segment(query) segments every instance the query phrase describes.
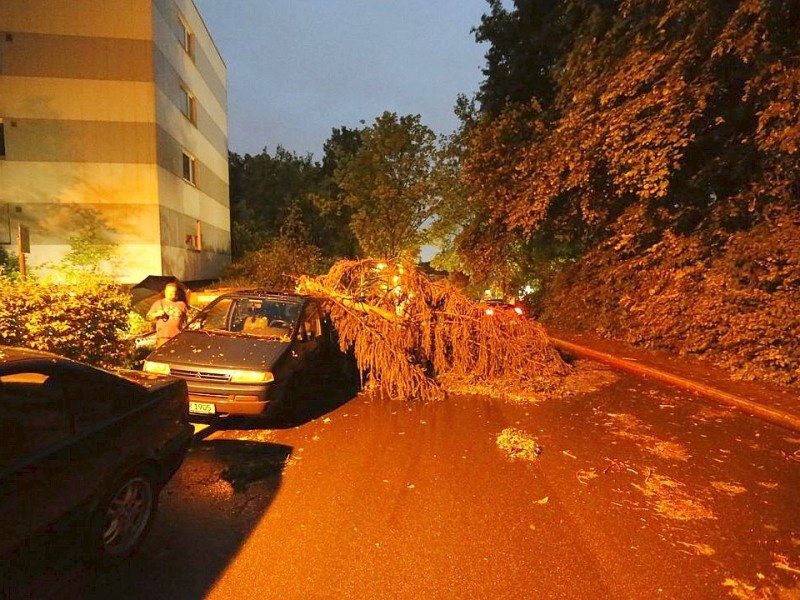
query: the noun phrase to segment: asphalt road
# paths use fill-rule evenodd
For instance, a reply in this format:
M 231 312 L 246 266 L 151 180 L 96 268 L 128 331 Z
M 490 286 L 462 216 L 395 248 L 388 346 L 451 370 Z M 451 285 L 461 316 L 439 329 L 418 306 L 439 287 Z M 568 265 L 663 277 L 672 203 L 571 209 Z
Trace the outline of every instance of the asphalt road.
M 406 404 L 359 396 L 300 426 L 284 429 L 222 429 L 201 431 L 182 469 L 164 491 L 157 523 L 139 554 L 112 571 L 99 571 L 73 561 L 67 548 L 37 560 L 14 598 L 305 598 L 544 598 L 627 599 L 800 598 L 800 436 L 674 389 L 594 367 L 571 396 L 525 405 L 464 396 L 433 404 Z M 510 454 L 535 441 L 540 451 L 528 460 Z M 511 449 L 497 442 L 503 432 L 518 436 Z

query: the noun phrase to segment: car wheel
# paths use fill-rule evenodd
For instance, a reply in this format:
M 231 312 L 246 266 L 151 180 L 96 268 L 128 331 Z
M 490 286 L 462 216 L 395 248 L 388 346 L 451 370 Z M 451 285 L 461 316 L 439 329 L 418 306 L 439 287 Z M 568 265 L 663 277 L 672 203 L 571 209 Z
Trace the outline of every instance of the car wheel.
M 90 530 L 90 552 L 94 558 L 104 561 L 112 561 L 124 558 L 130 555 L 144 539 L 151 525 L 156 511 L 159 491 L 152 472 L 144 468 L 137 468 L 119 477 L 107 488 L 108 492 L 95 511 Z

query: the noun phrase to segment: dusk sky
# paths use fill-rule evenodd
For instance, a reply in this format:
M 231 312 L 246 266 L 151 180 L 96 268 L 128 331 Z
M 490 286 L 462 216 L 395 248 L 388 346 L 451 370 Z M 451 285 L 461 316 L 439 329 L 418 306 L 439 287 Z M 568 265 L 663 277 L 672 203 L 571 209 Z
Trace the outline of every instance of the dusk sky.
M 322 146 L 336 126 L 361 127 L 361 119 L 368 125 L 386 110 L 403 115 L 420 113 L 423 123 L 439 134 L 450 134 L 458 125 L 453 109 L 458 93 L 473 95 L 481 82 L 486 44 L 476 44 L 472 28 L 479 26 L 481 15 L 488 11 L 487 0 L 194 0 L 228 67 L 229 149 L 234 152 L 256 154 L 265 148 L 272 154 L 278 144 L 300 155 L 311 153 L 317 161 L 322 159 Z

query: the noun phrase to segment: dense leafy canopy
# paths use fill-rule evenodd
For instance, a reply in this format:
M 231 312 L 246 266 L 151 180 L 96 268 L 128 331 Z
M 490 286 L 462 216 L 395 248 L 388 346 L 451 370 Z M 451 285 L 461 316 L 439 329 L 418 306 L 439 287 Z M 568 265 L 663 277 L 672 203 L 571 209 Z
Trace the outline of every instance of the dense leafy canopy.
M 538 80 L 529 84 L 529 97 L 508 91 L 508 79 L 526 80 L 528 46 L 538 47 L 549 20 L 532 18 L 537 1 L 519 0 L 513 13 L 506 13 L 493 2 L 493 19 L 485 19 L 477 35 L 499 48 L 512 47 L 499 62 L 508 70 L 486 81 L 481 94 L 489 103 L 485 119 L 474 129 L 464 173 L 482 204 L 491 208 L 492 220 L 526 235 L 548 227 L 577 240 L 597 240 L 626 207 L 637 203 L 652 212 L 652 219 L 691 228 L 709 216 L 723 221 L 723 211 L 741 226 L 752 224 L 750 204 L 798 203 L 791 170 L 797 160 L 799 45 L 791 27 L 798 22 L 798 3 L 761 0 L 726 2 L 678 0 L 637 2 L 598 2 L 563 0 L 556 9 L 561 37 L 560 54 L 542 62 L 553 84 L 548 92 Z M 498 88 L 506 105 L 494 116 L 499 99 L 489 91 Z
M 630 332 L 632 315 L 656 315 L 667 291 L 679 299 L 683 293 L 702 312 L 684 310 L 679 300 L 669 313 L 680 321 L 673 331 L 644 332 L 647 323 L 637 322 L 638 338 L 684 351 L 735 354 L 757 337 L 776 341 L 788 332 L 763 319 L 783 306 L 800 307 L 797 284 L 800 256 L 796 241 L 800 228 L 800 186 L 797 179 L 800 138 L 800 3 L 796 0 L 517 0 L 509 11 L 499 1 L 489 0 L 490 11 L 476 31 L 477 40 L 490 43 L 478 117 L 467 123 L 467 149 L 462 162 L 462 178 L 470 193 L 473 216 L 459 237 L 460 250 L 475 269 L 501 271 L 527 253 L 542 283 L 547 283 L 558 263 L 584 256 L 575 270 L 560 277 L 550 298 L 551 314 L 575 322 L 579 308 L 566 300 L 576 295 L 590 296 L 619 338 Z M 797 372 L 800 362 L 797 343 L 751 357 L 781 372 Z M 710 317 L 713 312 L 737 319 L 738 326 L 707 344 L 684 344 L 683 330 L 709 331 L 720 325 Z M 694 266 L 692 287 L 648 285 L 653 277 L 682 278 Z M 739 295 L 721 304 L 710 300 L 724 288 Z M 753 233 L 777 241 L 758 245 Z M 615 282 L 602 291 L 597 282 Z M 612 278 L 625 273 L 627 284 Z
M 229 159 L 233 257 L 239 258 L 249 251 L 256 251 L 271 239 L 281 237 L 290 238 L 301 244 L 315 244 L 325 256 L 354 255 L 357 250 L 356 242 L 348 227 L 348 214 L 330 208 L 339 193 L 331 181 L 329 164 L 333 159 L 327 152 L 322 166 L 313 162 L 310 156 L 301 157 L 278 146 L 273 157 L 265 150 L 254 156 L 231 153 Z M 332 140 L 337 139 L 335 130 Z
M 431 217 L 437 194 L 434 175 L 435 167 L 436 138 L 434 133 L 422 123 L 419 115 L 400 116 L 386 111 L 370 126 L 361 131 L 361 144 L 353 154 L 339 155 L 339 165 L 334 174 L 334 180 L 343 192 L 342 201 L 352 210 L 350 225 L 364 253 L 369 256 L 380 257 L 415 256 L 424 240 L 423 225 Z

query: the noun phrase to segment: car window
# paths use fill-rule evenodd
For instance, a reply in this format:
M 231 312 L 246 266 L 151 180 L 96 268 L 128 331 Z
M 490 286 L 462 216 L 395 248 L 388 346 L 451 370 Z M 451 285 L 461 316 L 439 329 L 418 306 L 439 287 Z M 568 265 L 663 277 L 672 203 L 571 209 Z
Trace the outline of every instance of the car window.
M 240 332 L 253 336 L 290 342 L 300 310 L 301 304 L 298 300 L 275 297 L 255 297 L 225 298 L 210 307 L 189 325 L 189 329 L 221 330 L 236 333 Z
M 35 454 L 69 438 L 71 434 L 71 423 L 64 399 L 64 390 L 60 382 L 47 374 L 39 372 L 23 372 L 10 374 L 0 375 L 0 464 L 6 465 L 25 457 Z
M 233 301 L 230 299 L 223 299 L 218 302 L 209 308 L 207 312 L 202 317 L 198 328 L 209 329 L 219 329 L 223 330 L 227 329 L 227 316 Z
M 118 383 L 101 376 L 95 379 L 89 380 L 78 374 L 72 374 L 64 379 L 65 396 L 68 401 L 69 411 L 73 418 L 76 432 L 78 433 L 93 429 L 130 410 L 134 402 L 133 393 L 134 387 Z
M 294 329 L 299 309 L 299 303 L 295 301 L 286 301 L 276 298 L 241 298 L 236 300 L 232 312 L 230 331 L 246 333 L 251 336 L 258 336 L 289 341 L 289 337 Z
M 316 305 L 312 304 L 306 308 L 303 320 L 301 332 L 303 333 L 305 341 L 315 339 L 321 335 L 321 322 L 319 309 Z
M 260 320 L 267 317 L 266 307 L 262 301 L 250 299 L 238 299 L 235 303 L 231 320 L 231 331 L 243 331 L 249 322 L 253 323 L 256 319 Z

